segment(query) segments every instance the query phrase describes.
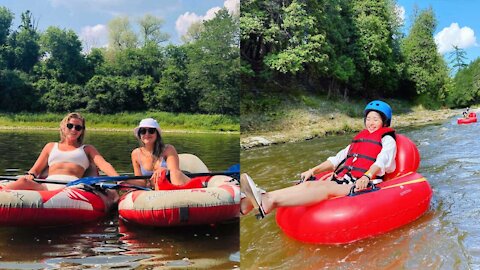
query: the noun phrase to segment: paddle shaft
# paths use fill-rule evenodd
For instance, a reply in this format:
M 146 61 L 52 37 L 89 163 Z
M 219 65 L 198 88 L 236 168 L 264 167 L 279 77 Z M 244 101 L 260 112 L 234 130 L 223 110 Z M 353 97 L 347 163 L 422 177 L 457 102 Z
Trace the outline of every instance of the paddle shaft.
M 81 178 L 77 180 L 69 182 L 64 180 L 48 179 L 44 179 L 34 178 L 33 180 L 39 183 L 62 184 L 68 185 L 69 186 L 79 184 L 93 184 L 103 182 L 115 182 L 128 180 L 143 179 L 150 179 L 152 176 L 134 176 L 125 175 L 121 176 L 107 176 L 89 177 Z M 220 175 L 225 175 L 230 176 L 239 174 L 239 172 L 207 172 L 205 173 L 184 173 L 189 177 L 209 176 Z M 0 179 L 14 181 L 20 177 L 12 176 L 0 176 Z
M 47 179 L 42 179 L 34 178 L 33 180 L 36 182 L 41 183 L 58 184 L 67 184 L 67 182 L 63 180 Z M 0 176 L 0 180 L 5 180 L 14 181 L 20 178 L 21 177 L 13 176 Z
M 209 176 L 222 175 L 230 176 L 234 175 L 238 175 L 240 173 L 238 172 L 234 172 L 227 171 L 223 172 L 214 172 L 196 173 L 185 173 L 186 176 L 191 177 Z
M 114 181 L 120 177 L 122 178 L 121 180 L 117 180 L 117 181 L 121 181 L 133 179 L 148 179 L 152 176 L 120 176 L 116 177 L 100 176 L 98 177 L 99 182 L 112 181 Z M 39 183 L 60 184 L 67 184 L 71 183 L 69 181 L 53 179 L 45 179 L 35 178 L 32 180 Z M 20 178 L 21 177 L 15 176 L 0 176 L 0 180 L 5 180 L 14 181 Z M 96 178 L 94 177 L 88 177 L 89 179 L 92 178 Z M 76 180 L 75 181 L 81 180 L 83 178 Z

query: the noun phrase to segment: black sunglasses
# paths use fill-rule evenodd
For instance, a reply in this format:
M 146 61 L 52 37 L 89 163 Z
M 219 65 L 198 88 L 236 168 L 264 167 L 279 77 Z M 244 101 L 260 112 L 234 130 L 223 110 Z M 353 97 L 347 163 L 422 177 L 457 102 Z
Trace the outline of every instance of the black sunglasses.
M 140 128 L 139 130 L 139 134 L 141 135 L 145 135 L 147 132 L 147 130 L 149 134 L 154 134 L 156 132 L 156 128 Z
M 66 124 L 66 126 L 68 129 L 72 129 L 74 127 L 76 131 L 80 131 L 84 129 L 84 127 L 80 125 L 75 125 L 71 123 L 67 123 L 69 124 Z

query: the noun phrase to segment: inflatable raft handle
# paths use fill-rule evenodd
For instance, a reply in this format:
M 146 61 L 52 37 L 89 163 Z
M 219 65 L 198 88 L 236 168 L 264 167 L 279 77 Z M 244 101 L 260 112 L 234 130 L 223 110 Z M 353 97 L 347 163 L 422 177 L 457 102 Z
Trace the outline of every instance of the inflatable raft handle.
M 349 192 L 348 196 L 354 196 L 366 193 L 373 192 L 379 190 L 380 190 L 380 188 L 376 186 L 373 182 L 369 182 L 367 185 L 367 188 L 371 187 L 371 189 L 366 189 L 361 191 L 355 192 L 355 185 L 353 185 Z

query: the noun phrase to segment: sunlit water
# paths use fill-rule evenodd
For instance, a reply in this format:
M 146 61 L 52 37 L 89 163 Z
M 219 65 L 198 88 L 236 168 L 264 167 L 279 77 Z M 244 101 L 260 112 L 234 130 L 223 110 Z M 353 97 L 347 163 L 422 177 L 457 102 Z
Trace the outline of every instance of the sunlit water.
M 457 125 L 454 118 L 442 124 L 407 130 L 398 130 L 410 138 L 417 144 L 422 158 L 419 172 L 429 180 L 434 192 L 430 208 L 422 217 L 412 223 L 380 236 L 345 245 L 326 246 L 300 243 L 286 236 L 275 223 L 275 214 L 269 214 L 263 221 L 257 221 L 251 214 L 241 218 L 241 261 L 242 269 L 480 269 L 480 228 L 479 224 L 480 210 L 480 146 L 480 124 Z M 288 186 L 299 177 L 299 173 L 312 167 L 334 154 L 349 143 L 353 134 L 254 149 L 240 152 L 242 171 L 249 173 L 259 186 L 271 190 Z
M 202 269 L 233 269 L 239 267 L 239 225 L 237 221 L 214 225 L 173 228 L 150 228 L 142 226 L 125 226 L 118 219 L 118 215 L 115 210 L 107 217 L 94 223 L 58 228 L 0 228 L 0 269 L 153 269 L 159 267 L 163 269 L 191 268 Z M 239 135 L 201 134 L 177 134 L 165 133 L 164 141 L 174 145 L 179 153 L 191 153 L 200 157 L 212 171 L 221 171 L 239 162 Z M 59 136 L 57 132 L 21 132 L 1 131 L 0 136 L 0 171 L 4 175 L 22 174 L 32 166 L 45 143 L 58 140 Z M 120 174 L 132 172 L 130 153 L 138 144 L 131 132 L 114 133 L 88 132 L 86 143 L 94 145 L 99 151 L 117 170 Z

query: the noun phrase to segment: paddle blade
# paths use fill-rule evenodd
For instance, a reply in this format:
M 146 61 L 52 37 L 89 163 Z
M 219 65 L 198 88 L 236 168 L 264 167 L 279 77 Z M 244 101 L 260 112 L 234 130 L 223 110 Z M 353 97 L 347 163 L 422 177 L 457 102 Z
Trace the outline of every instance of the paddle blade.
M 236 163 L 238 164 L 235 164 L 229 167 L 226 171 L 227 172 L 239 173 L 240 171 L 240 164 Z
M 87 177 L 81 178 L 77 180 L 69 182 L 66 186 L 72 186 L 80 184 L 92 185 L 97 183 L 109 181 L 122 181 L 134 178 L 131 176 L 100 176 L 96 177 Z

